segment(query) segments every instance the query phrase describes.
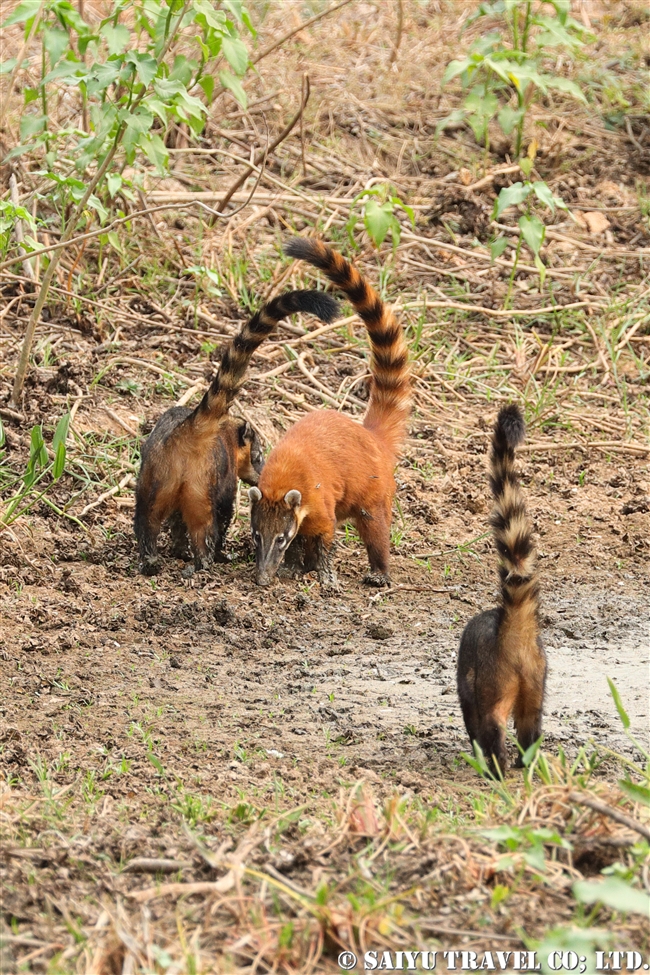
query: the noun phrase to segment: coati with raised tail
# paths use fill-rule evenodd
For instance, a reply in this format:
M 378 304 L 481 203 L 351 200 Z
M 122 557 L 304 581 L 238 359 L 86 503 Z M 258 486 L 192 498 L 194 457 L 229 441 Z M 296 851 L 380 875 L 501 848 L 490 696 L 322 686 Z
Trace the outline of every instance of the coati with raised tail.
M 457 687 L 466 728 L 471 741 L 477 741 L 493 769 L 495 759 L 502 773 L 507 769 L 506 722 L 513 713 L 518 742 L 524 752 L 540 737 L 547 665 L 545 653 L 540 639 L 538 582 L 531 526 L 519 480 L 514 468 L 515 449 L 525 438 L 525 424 L 517 405 L 507 405 L 500 410 L 494 429 L 490 457 L 490 482 L 495 504 L 490 520 L 500 561 L 501 598 L 498 607 L 477 615 L 467 624 L 460 641 L 457 670 Z
M 189 537 L 195 569 L 206 569 L 213 560 L 220 558 L 224 538 L 232 517 L 238 477 L 250 484 L 256 484 L 263 465 L 263 455 L 258 436 L 248 422 L 228 416 L 228 410 L 243 382 L 247 366 L 254 352 L 282 319 L 297 312 L 309 312 L 328 324 L 338 315 L 338 302 L 323 291 L 299 290 L 277 296 L 258 310 L 227 347 L 215 377 L 196 409 L 173 407 L 163 414 L 142 447 L 141 466 L 137 483 L 134 526 L 140 554 L 140 570 L 148 576 L 158 571 L 157 537 L 164 522 L 170 522 L 173 554 L 182 558 Z
M 284 247 L 287 256 L 304 260 L 324 272 L 337 289 L 346 294 L 365 324 L 370 339 L 372 384 L 368 409 L 362 424 L 336 411 L 324 410 L 310 413 L 292 427 L 269 454 L 257 486 L 250 489 L 252 533 L 256 549 L 256 580 L 259 585 L 270 585 L 289 546 L 295 542 L 289 559 L 300 546 L 304 551 L 303 572 L 316 569 L 322 586 L 337 587 L 332 558 L 337 523 L 353 520 L 366 548 L 371 569 L 364 582 L 379 586 L 389 584 L 389 565 L 391 506 L 396 487 L 393 471 L 405 435 L 410 406 L 410 380 L 407 350 L 402 328 L 377 294 L 348 261 L 330 247 L 313 239 L 295 238 Z

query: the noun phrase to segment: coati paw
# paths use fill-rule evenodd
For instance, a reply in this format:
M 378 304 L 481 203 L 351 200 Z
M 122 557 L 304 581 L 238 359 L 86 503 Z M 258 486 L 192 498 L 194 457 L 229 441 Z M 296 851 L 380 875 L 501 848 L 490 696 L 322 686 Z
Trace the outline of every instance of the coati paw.
M 146 576 L 152 576 L 158 573 L 160 566 L 159 558 L 145 558 L 140 564 L 140 573 Z
M 366 585 L 379 588 L 390 586 L 391 582 L 390 576 L 386 573 L 374 572 L 368 572 L 363 579 L 363 583 Z
M 304 570 L 297 566 L 291 566 L 281 565 L 278 569 L 277 574 L 278 578 L 282 579 L 295 580 L 301 579 L 304 574 Z
M 326 578 L 319 580 L 321 592 L 324 595 L 333 595 L 338 594 L 341 590 L 336 574 L 333 573 Z
M 232 561 L 232 557 L 230 554 L 219 551 L 214 553 L 213 562 L 220 564 L 228 564 Z

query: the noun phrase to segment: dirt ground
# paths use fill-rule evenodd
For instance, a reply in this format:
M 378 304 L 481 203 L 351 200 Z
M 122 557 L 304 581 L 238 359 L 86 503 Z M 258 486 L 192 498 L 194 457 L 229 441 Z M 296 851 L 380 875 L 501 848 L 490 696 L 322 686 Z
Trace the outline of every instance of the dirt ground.
M 448 437 L 425 475 L 412 468 L 418 452 L 411 451 L 398 470 L 398 500 L 405 526 L 393 556 L 393 589 L 385 593 L 364 589 L 365 554 L 358 539 L 342 535 L 337 555 L 341 593 L 324 597 L 316 580 L 277 581 L 273 589 L 256 588 L 243 501 L 237 538 L 229 544 L 233 561 L 187 583 L 181 577 L 182 562 L 168 560 L 154 581 L 138 575 L 128 512 L 109 515 L 110 539 L 99 541 L 96 530 L 87 541 L 61 523 L 52 524 L 38 559 L 42 569 L 2 565 L 4 721 L 14 745 L 4 762 L 20 776 L 26 754 L 34 748 L 50 762 L 66 750 L 74 767 L 92 766 L 101 745 L 108 755 L 131 756 L 127 734 L 131 723 L 164 711 L 156 725 L 164 768 L 180 773 L 193 750 L 196 778 L 206 790 L 269 789 L 277 771 L 288 774 L 297 792 L 331 784 L 331 776 L 378 774 L 433 791 L 438 777 L 469 774 L 459 756 L 467 744 L 455 692 L 455 655 L 462 627 L 473 614 L 495 603 L 495 558 L 487 536 L 486 434 L 477 426 L 472 452 L 464 453 Z M 561 746 L 572 756 L 591 740 L 626 754 L 630 750 L 605 680 L 614 679 L 640 741 L 648 741 L 649 596 L 647 464 L 627 459 L 624 465 L 591 459 L 583 485 L 578 484 L 583 459 L 548 460 L 531 455 L 522 457 L 524 482 L 539 541 L 544 638 L 550 664 L 545 730 L 548 747 Z M 233 751 L 234 744 L 256 756 L 253 781 Z M 457 547 L 477 539 L 466 553 Z

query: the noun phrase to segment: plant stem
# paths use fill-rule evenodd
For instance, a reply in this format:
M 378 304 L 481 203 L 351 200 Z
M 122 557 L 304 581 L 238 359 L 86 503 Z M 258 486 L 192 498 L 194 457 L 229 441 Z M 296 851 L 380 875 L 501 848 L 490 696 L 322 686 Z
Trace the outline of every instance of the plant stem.
M 529 33 L 531 22 L 531 0 L 527 0 L 523 37 L 522 40 L 522 51 L 527 54 L 527 46 Z
M 24 383 L 36 326 L 47 297 L 52 280 L 64 250 L 62 246 L 52 257 L 43 277 L 38 296 L 27 325 L 10 400 L 10 404 L 15 408 L 20 408 Z M 106 173 L 121 141 L 125 128 L 124 123 L 117 132 L 112 146 L 106 155 L 102 164 L 88 186 L 81 201 L 71 216 L 65 231 L 61 239 L 61 244 L 66 243 L 73 235 L 79 220 L 91 195 Z
M 504 311 L 508 308 L 512 291 L 515 276 L 518 264 L 523 239 L 520 233 L 517 245 L 513 266 L 509 280 L 507 293 L 504 302 Z
M 36 326 L 47 297 L 56 269 L 63 253 L 62 246 L 53 256 L 44 275 L 40 290 L 26 329 L 11 396 L 10 404 L 16 408 L 20 407 L 25 379 Z M 124 121 L 117 131 L 112 144 L 98 170 L 86 189 L 84 195 L 72 214 L 59 243 L 65 244 L 72 238 L 90 197 L 105 175 L 117 151 L 126 130 L 126 125 Z M 158 60 L 160 64 L 167 53 L 175 35 L 175 31 L 167 36 Z M 133 102 L 131 112 L 136 108 L 147 92 L 149 86 L 143 86 L 142 90 Z M 186 0 L 176 23 L 179 27 L 191 0 Z M 165 28 L 169 29 L 170 17 Z

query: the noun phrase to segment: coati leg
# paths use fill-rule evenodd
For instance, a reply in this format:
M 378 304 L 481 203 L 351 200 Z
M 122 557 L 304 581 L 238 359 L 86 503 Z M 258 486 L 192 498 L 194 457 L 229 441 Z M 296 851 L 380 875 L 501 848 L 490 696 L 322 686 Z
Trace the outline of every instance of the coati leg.
M 458 681 L 458 690 L 462 713 L 466 729 L 471 742 L 477 740 L 479 728 L 479 718 L 476 706 L 476 701 L 474 685 L 474 670 L 472 669 L 463 677 Z
M 184 519 L 189 535 L 191 548 L 194 559 L 194 567 L 189 566 L 183 571 L 184 577 L 189 578 L 194 572 L 208 569 L 214 558 L 215 539 L 213 528 L 213 515 L 208 499 L 194 499 L 194 505 L 184 511 Z
M 524 753 L 542 735 L 542 717 L 544 688 L 537 685 L 531 681 L 522 680 L 514 711 L 514 721 L 519 744 Z M 522 767 L 522 754 L 519 754 L 516 765 Z
M 364 578 L 364 584 L 379 587 L 390 585 L 389 567 L 390 547 L 390 519 L 386 511 L 380 508 L 367 511 L 364 508 L 356 519 L 356 527 L 366 548 L 370 566 L 369 571 Z
M 189 557 L 188 552 L 188 536 L 184 521 L 180 513 L 176 511 L 170 517 L 168 521 L 170 536 L 170 540 L 169 553 L 171 557 L 187 562 Z
M 227 532 L 232 520 L 234 509 L 234 497 L 235 489 L 225 491 L 218 496 L 214 505 L 213 520 L 214 548 L 214 561 L 220 563 L 226 563 L 230 562 L 230 557 L 223 553 L 223 546 Z
M 333 566 L 333 559 L 335 548 L 335 542 L 332 534 L 332 537 L 318 536 L 314 538 L 313 542 L 315 557 L 315 566 L 320 584 L 323 589 L 338 590 L 339 586 L 336 572 Z
M 506 726 L 500 722 L 493 712 L 482 715 L 476 738 L 490 767 L 494 770 L 494 758 L 498 763 L 501 773 L 505 774 L 508 767 L 508 760 L 506 748 Z
M 306 571 L 312 571 L 306 568 L 306 557 L 307 539 L 303 536 L 299 534 L 294 537 L 287 550 L 283 561 L 278 570 L 278 576 L 282 578 L 297 579 L 303 576 Z
M 154 504 L 149 504 L 149 499 L 138 494 L 136 501 L 134 527 L 139 550 L 140 562 L 140 571 L 145 575 L 155 575 L 159 568 L 159 561 L 157 549 L 157 540 L 162 524 L 162 519 L 155 510 Z

